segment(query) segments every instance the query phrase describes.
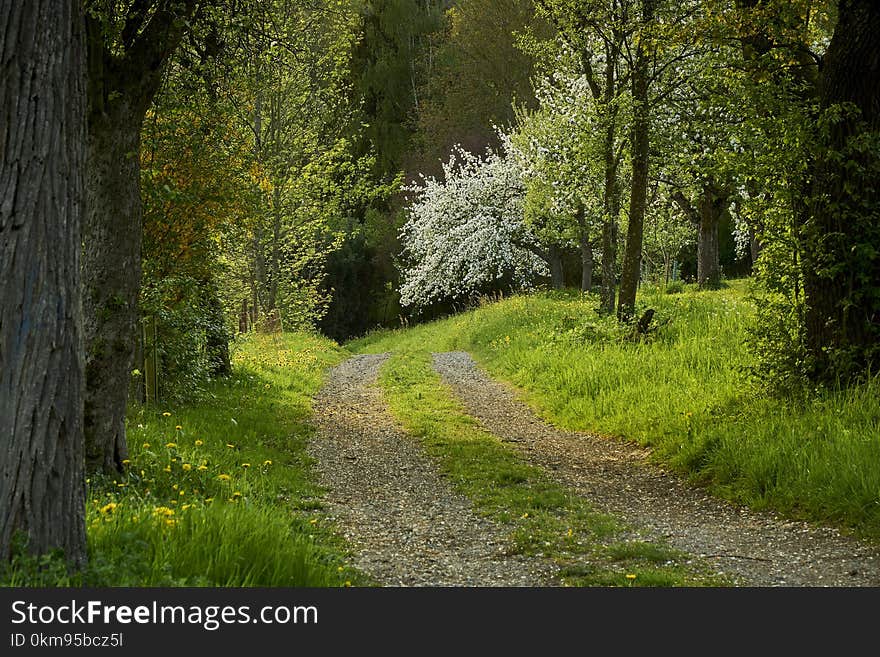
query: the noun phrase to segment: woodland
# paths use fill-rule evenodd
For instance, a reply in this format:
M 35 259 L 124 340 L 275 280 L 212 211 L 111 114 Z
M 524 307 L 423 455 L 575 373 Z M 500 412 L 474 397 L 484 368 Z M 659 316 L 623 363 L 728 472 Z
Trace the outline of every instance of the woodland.
M 320 496 L 303 448 L 313 434 L 308 418 L 325 371 L 358 348 L 397 350 L 436 320 L 454 337 L 424 337 L 425 344 L 467 349 L 493 373 L 537 394 L 554 421 L 658 446 L 673 432 L 685 442 L 666 449 L 676 467 L 738 501 L 880 535 L 878 361 L 880 357 L 880 5 L 868 0 L 0 0 L 0 558 L 4 584 L 348 585 L 361 582 L 333 525 L 309 515 Z M 824 481 L 783 490 L 784 468 L 764 462 L 734 472 L 723 416 L 767 439 L 762 454 L 783 452 L 781 432 L 792 429 L 794 459 L 839 439 L 843 452 L 821 453 L 822 472 L 861 468 L 831 503 Z M 227 542 L 263 555 L 305 554 L 302 569 L 276 576 L 207 574 L 196 547 L 223 526 Z M 621 372 L 645 369 L 645 380 L 624 412 L 613 405 L 628 398 Z M 681 406 L 649 419 L 647 399 L 682 392 Z M 653 371 L 641 357 L 664 348 L 680 354 Z M 605 411 L 573 405 L 606 396 Z M 147 574 L 127 560 L 149 552 Z M 458 325 L 474 315 L 498 329 Z M 193 563 L 188 572 L 161 565 Z

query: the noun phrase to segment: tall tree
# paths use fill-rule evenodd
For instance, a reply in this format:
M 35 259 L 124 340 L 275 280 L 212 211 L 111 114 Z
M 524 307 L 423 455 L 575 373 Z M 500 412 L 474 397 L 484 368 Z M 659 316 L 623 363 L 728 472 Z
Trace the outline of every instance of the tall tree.
M 650 117 L 651 113 L 649 92 L 652 74 L 651 67 L 655 58 L 653 38 L 649 31 L 654 18 L 656 0 L 641 0 L 640 29 L 636 31 L 635 50 L 631 64 L 631 77 L 633 112 L 630 141 L 632 174 L 630 192 L 629 216 L 618 304 L 618 316 L 622 319 L 628 319 L 634 312 L 636 295 L 641 273 L 644 221 L 647 197 L 650 151 Z
M 620 102 L 625 90 L 627 72 L 623 71 L 623 56 L 627 46 L 627 26 L 625 18 L 629 10 L 629 0 L 593 0 L 587 3 L 576 0 L 538 0 L 537 4 L 555 24 L 561 38 L 579 55 L 582 72 L 586 77 L 590 94 L 599 109 L 602 120 L 600 131 L 602 138 L 602 161 L 604 169 L 604 184 L 602 193 L 601 270 L 600 309 L 606 313 L 613 313 L 616 304 L 618 226 L 621 204 L 621 187 L 619 177 L 622 152 L 620 148 Z
M 814 378 L 852 377 L 867 369 L 876 369 L 880 349 L 880 175 L 880 4 L 872 0 L 841 0 L 838 4 L 838 22 L 821 67 L 818 88 L 820 113 L 819 149 L 809 169 L 808 180 L 812 187 L 809 201 L 805 206 L 802 226 L 804 291 L 806 304 L 805 339 Z
M 83 364 L 81 348 L 80 254 L 85 150 L 85 86 L 81 4 L 79 0 L 1 0 L 0 5 L 0 54 L 3 70 L 0 86 L 0 278 L 0 479 L 0 558 L 8 558 L 17 532 L 25 533 L 30 551 L 40 554 L 61 547 L 68 559 L 80 564 L 86 557 L 83 470 Z
M 143 118 L 161 84 L 165 64 L 180 41 L 200 0 L 133 0 L 120 15 L 118 3 L 112 0 L 88 0 L 86 4 L 87 73 L 88 77 L 88 142 L 83 267 L 83 304 L 85 320 L 86 367 L 85 425 L 87 466 L 93 470 L 120 471 L 127 454 L 124 422 L 138 326 L 138 302 L 141 278 L 143 208 L 140 193 L 140 143 Z

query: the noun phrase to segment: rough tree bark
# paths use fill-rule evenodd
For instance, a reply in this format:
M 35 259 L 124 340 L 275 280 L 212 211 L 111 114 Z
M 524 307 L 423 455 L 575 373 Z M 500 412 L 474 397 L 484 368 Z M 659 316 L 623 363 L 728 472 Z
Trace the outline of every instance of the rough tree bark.
M 708 182 L 702 189 L 695 208 L 691 201 L 679 190 L 674 191 L 672 198 L 692 223 L 696 225 L 698 231 L 697 250 L 697 282 L 700 288 L 707 289 L 717 288 L 721 281 L 721 273 L 719 243 L 719 226 L 730 197 L 730 192 Z
M 821 146 L 822 150 L 812 163 L 809 177 L 813 186 L 801 230 L 803 278 L 806 305 L 805 324 L 806 348 L 812 360 L 815 378 L 849 377 L 868 367 L 880 353 L 877 345 L 880 338 L 880 230 L 878 222 L 880 193 L 876 180 L 880 172 L 880 83 L 880 4 L 873 0 L 840 0 L 838 21 L 820 72 L 819 101 L 822 110 L 846 103 L 859 111 L 846 114 L 832 125 Z
M 146 112 L 161 83 L 163 67 L 183 35 L 187 19 L 191 17 L 199 0 L 160 0 L 156 3 L 134 2 L 125 18 L 119 44 L 107 44 L 106 29 L 99 17 L 88 13 L 86 23 L 88 62 L 88 142 L 85 238 L 83 257 L 83 304 L 85 315 L 86 361 L 85 434 L 87 467 L 93 471 L 120 471 L 127 452 L 124 424 L 130 375 L 135 351 L 140 283 L 143 210 L 140 195 L 140 130 Z
M 550 244 L 547 250 L 548 262 L 551 278 L 551 284 L 554 289 L 562 289 L 564 286 L 564 271 L 562 255 L 562 250 L 557 244 Z
M 80 255 L 85 149 L 85 86 L 81 4 L 79 0 L 0 0 L 0 175 L 0 423 L 0 558 L 8 559 L 17 532 L 26 536 L 31 553 L 45 553 L 59 547 L 75 565 L 86 560 L 83 464 L 83 368 L 81 334 Z
M 645 213 L 646 209 L 650 151 L 649 65 L 650 54 L 645 45 L 645 39 L 638 39 L 632 71 L 633 120 L 631 142 L 632 175 L 628 226 L 618 303 L 618 317 L 625 322 L 631 319 L 635 308 L 635 301 L 640 277 Z M 641 20 L 644 27 L 653 21 L 655 0 L 642 0 Z

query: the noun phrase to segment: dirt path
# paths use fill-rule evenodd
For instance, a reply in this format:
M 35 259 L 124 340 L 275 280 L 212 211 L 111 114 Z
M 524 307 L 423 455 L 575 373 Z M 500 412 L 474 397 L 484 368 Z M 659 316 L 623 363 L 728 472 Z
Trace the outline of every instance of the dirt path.
M 472 414 L 491 432 L 514 445 L 529 462 L 543 467 L 559 480 L 589 499 L 597 509 L 618 515 L 650 537 L 661 537 L 675 548 L 704 557 L 718 569 L 752 586 L 880 586 L 880 549 L 852 540 L 829 528 L 815 528 L 803 523 L 783 520 L 770 514 L 751 512 L 712 497 L 647 463 L 647 453 L 623 442 L 557 430 L 537 418 L 526 405 L 518 401 L 513 391 L 483 375 L 466 352 L 434 354 L 434 366 Z
M 331 371 L 327 383 L 314 402 L 314 415 L 319 432 L 309 451 L 317 461 L 322 485 L 328 488 L 329 514 L 335 518 L 358 554 L 355 565 L 385 586 L 538 586 L 551 584 L 552 567 L 543 561 L 507 555 L 506 530 L 477 515 L 467 499 L 453 492 L 429 458 L 420 451 L 417 441 L 396 428 L 382 399 L 381 391 L 374 383 L 385 355 L 364 355 L 350 359 Z

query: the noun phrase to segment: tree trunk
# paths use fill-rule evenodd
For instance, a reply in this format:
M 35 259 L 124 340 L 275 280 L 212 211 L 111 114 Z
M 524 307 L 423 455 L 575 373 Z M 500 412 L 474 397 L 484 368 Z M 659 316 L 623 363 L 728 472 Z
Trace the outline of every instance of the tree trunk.
M 86 399 L 85 404 L 86 466 L 91 470 L 110 472 L 123 470 L 122 462 L 127 456 L 125 425 L 128 383 L 132 367 L 137 326 L 141 272 L 141 255 L 143 211 L 140 195 L 140 129 L 147 110 L 161 84 L 164 65 L 177 46 L 199 0 L 160 0 L 149 13 L 140 3 L 132 4 L 125 15 L 121 34 L 111 37 L 99 15 L 90 11 L 85 18 L 87 46 L 88 138 L 86 203 L 87 207 L 84 235 L 83 272 L 86 350 Z
M 606 65 L 605 82 L 605 134 L 603 142 L 604 177 L 602 237 L 602 259 L 601 268 L 602 280 L 600 292 L 600 312 L 611 314 L 615 311 L 616 299 L 617 222 L 619 215 L 620 196 L 617 175 L 617 161 L 615 150 L 617 114 L 615 65 Z M 616 64 L 619 54 L 615 41 L 606 45 L 607 62 Z
M 700 288 L 707 289 L 714 289 L 719 287 L 721 282 L 721 272 L 719 246 L 719 227 L 721 219 L 725 212 L 729 197 L 729 193 L 711 184 L 705 184 L 699 202 L 699 227 L 697 255 L 698 266 L 697 281 Z
M 580 237 L 580 243 L 582 270 L 581 283 L 581 291 L 589 293 L 592 289 L 593 261 L 593 253 L 588 234 L 584 230 Z
M 4 69 L 0 82 L 0 329 L 0 558 L 8 560 L 17 534 L 26 537 L 29 551 L 38 555 L 59 547 L 71 563 L 82 564 L 86 561 L 85 492 L 83 477 L 83 374 L 80 290 L 80 257 L 85 155 L 85 85 L 81 3 L 77 0 L 1 0 L 0 5 L 0 49 Z
M 110 113 L 92 114 L 89 128 L 86 195 L 87 210 L 84 234 L 83 275 L 83 305 L 85 317 L 86 371 L 85 425 L 86 437 L 86 460 L 89 470 L 106 472 L 123 471 L 122 461 L 128 458 L 125 428 L 127 393 L 134 357 L 136 334 L 139 328 L 139 297 L 142 263 L 141 254 L 143 213 L 139 184 L 140 117 L 120 98 L 109 108 Z
M 631 149 L 632 169 L 631 190 L 628 227 L 618 304 L 618 317 L 624 321 L 630 320 L 634 312 L 636 295 L 640 278 L 644 223 L 647 198 L 650 132 L 649 83 L 648 75 L 649 53 L 645 50 L 644 39 L 639 39 L 632 74 L 633 117 Z M 654 0 L 642 0 L 642 23 L 645 28 L 653 21 Z
M 557 244 L 551 244 L 548 248 L 548 261 L 551 277 L 551 283 L 553 288 L 558 290 L 564 288 L 564 272 L 562 258 L 562 251 Z
M 880 295 L 880 230 L 878 224 L 880 161 L 880 84 L 880 5 L 872 0 L 841 0 L 838 22 L 824 60 L 819 88 L 820 108 L 824 110 L 846 103 L 857 109 L 857 113 L 843 112 L 822 137 L 819 153 L 811 165 L 812 192 L 800 232 L 805 300 L 805 338 L 807 351 L 812 360 L 813 376 L 818 379 L 847 379 L 872 366 L 880 354 Z

